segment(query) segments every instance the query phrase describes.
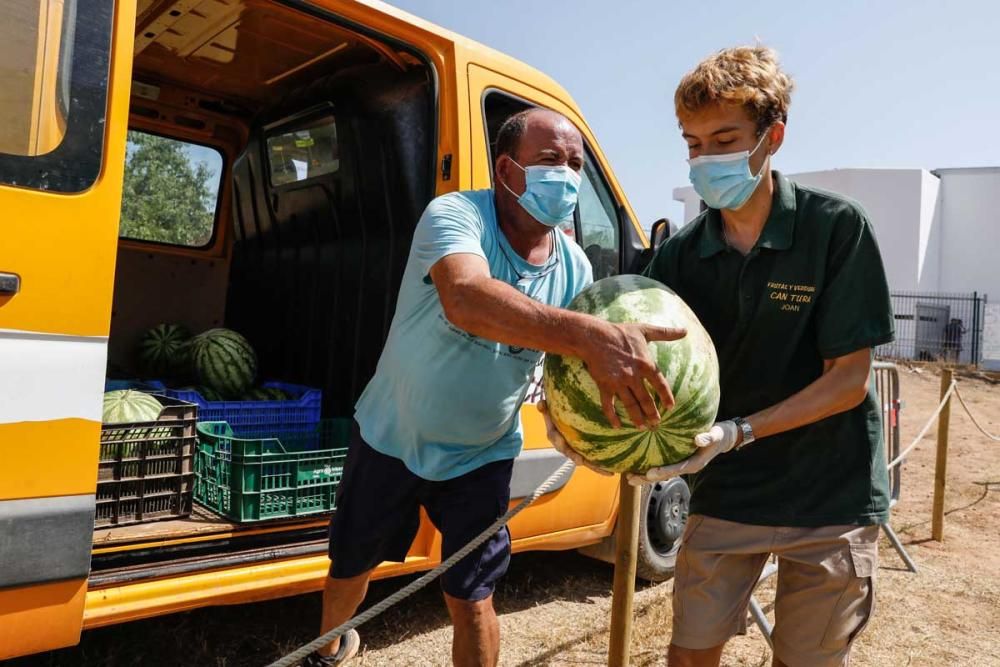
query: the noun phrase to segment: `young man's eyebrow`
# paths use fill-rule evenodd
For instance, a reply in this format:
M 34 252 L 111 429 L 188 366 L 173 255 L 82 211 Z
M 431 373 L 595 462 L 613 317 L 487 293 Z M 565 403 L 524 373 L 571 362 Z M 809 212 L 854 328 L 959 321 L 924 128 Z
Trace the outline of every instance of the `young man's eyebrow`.
M 728 132 L 737 131 L 741 128 L 738 126 L 727 126 L 713 131 L 711 136 L 713 136 Z M 696 136 L 686 132 L 682 132 L 682 138 L 687 139 L 697 139 Z

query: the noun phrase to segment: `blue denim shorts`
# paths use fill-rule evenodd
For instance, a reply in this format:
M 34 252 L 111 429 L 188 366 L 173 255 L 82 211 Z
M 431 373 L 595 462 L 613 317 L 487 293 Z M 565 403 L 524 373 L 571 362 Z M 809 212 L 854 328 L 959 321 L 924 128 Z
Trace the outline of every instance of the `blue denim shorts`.
M 513 459 L 492 462 L 458 477 L 443 481 L 429 481 L 415 475 L 400 460 L 376 451 L 362 439 L 356 422 L 352 431 L 342 478 L 336 497 L 336 510 L 330 525 L 330 577 L 350 578 L 370 570 L 383 561 L 403 562 L 419 527 L 419 508 L 423 507 L 434 525 L 442 533 L 442 560 L 454 554 L 504 513 L 509 505 Z M 505 525 L 483 544 L 442 575 L 441 586 L 445 593 L 457 599 L 472 601 L 484 599 L 493 593 L 497 581 L 507 570 L 510 559 L 510 534 Z

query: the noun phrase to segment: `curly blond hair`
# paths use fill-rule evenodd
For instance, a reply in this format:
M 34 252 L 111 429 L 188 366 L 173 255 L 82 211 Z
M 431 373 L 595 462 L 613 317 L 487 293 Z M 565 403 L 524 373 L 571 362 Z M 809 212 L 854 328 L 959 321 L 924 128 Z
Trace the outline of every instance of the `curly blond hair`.
M 787 114 L 794 84 L 790 76 L 781 70 L 776 51 L 763 45 L 727 48 L 709 56 L 683 77 L 675 93 L 674 102 L 677 115 L 696 112 L 707 106 L 715 104 L 738 104 L 744 107 L 756 123 L 759 133 L 777 121 L 787 122 Z

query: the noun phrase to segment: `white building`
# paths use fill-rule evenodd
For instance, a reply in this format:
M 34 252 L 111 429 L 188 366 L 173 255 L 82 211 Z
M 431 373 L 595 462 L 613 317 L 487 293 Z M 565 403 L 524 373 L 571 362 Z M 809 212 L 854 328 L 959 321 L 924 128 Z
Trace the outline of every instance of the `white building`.
M 896 292 L 987 294 L 1000 302 L 1000 167 L 926 170 L 920 169 L 841 169 L 787 175 L 791 180 L 845 195 L 861 203 L 872 221 L 882 254 L 891 291 Z M 940 346 L 941 328 L 956 314 L 925 298 L 924 303 L 896 304 L 898 343 L 907 348 L 897 351 L 904 356 L 921 357 L 921 340 L 936 339 Z M 689 185 L 674 189 L 674 199 L 685 204 L 685 225 L 700 212 L 701 200 Z M 970 353 L 968 344 L 963 344 L 962 357 L 967 361 Z M 963 325 L 970 330 L 974 322 L 965 321 Z

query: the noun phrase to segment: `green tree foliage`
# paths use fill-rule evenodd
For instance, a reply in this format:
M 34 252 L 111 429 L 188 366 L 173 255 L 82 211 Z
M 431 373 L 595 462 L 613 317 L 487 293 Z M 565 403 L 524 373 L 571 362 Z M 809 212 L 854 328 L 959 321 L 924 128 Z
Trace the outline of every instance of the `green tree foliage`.
M 185 143 L 149 134 L 129 131 L 128 137 L 129 145 L 125 171 L 120 226 L 120 236 L 129 238 L 192 246 L 202 246 L 211 239 L 214 221 L 214 209 L 217 194 L 211 186 L 215 180 L 206 162 L 193 162 L 185 152 Z

